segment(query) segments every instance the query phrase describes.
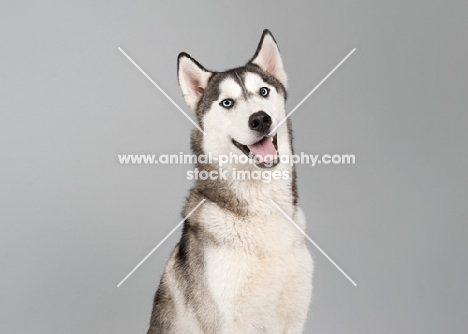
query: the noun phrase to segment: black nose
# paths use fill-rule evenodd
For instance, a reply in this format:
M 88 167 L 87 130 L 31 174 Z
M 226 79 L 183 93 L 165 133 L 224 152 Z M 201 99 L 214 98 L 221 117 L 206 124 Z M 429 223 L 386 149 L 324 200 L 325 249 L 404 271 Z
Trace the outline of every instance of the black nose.
M 263 111 L 259 111 L 252 114 L 249 119 L 249 125 L 250 129 L 257 131 L 262 133 L 267 132 L 271 125 L 271 118 L 268 114 Z

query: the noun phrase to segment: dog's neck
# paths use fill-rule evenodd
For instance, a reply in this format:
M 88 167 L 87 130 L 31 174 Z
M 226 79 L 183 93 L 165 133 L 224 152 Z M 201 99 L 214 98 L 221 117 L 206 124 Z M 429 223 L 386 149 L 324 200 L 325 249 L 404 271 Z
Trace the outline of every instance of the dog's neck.
M 295 173 L 294 168 L 289 167 L 287 179 L 273 180 L 269 182 L 264 182 L 264 180 L 242 179 L 233 179 L 232 176 L 233 169 L 228 167 L 226 170 L 228 176 L 227 180 L 217 178 L 204 180 L 197 179 L 191 191 L 216 204 L 222 208 L 231 211 L 240 216 L 253 215 L 259 212 L 264 212 L 264 205 L 271 206 L 270 199 L 282 207 L 287 208 L 295 206 L 297 201 Z M 198 171 L 219 171 L 218 166 L 210 164 L 197 164 Z M 258 170 L 258 172 L 263 172 L 263 170 Z

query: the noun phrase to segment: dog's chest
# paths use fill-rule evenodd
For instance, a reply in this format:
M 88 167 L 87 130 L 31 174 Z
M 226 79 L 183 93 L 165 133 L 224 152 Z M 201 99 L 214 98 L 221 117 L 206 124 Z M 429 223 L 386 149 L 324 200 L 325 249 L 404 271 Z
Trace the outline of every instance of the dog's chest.
M 297 275 L 300 264 L 296 259 L 298 254 L 307 250 L 302 242 L 303 238 L 295 227 L 279 213 L 261 218 L 232 222 L 223 228 L 226 243 L 206 250 L 206 276 L 210 291 L 217 300 L 221 301 L 225 312 L 231 312 L 236 313 L 236 309 L 254 309 L 268 305 L 272 307 L 277 304 L 292 275 Z

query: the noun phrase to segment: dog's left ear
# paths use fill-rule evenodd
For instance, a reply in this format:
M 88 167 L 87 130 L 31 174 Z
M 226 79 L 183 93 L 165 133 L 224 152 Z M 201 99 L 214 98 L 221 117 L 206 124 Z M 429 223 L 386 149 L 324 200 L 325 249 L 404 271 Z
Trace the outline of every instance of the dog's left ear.
M 258 66 L 264 71 L 272 75 L 276 78 L 287 88 L 287 76 L 283 68 L 283 65 L 277 44 L 273 36 L 269 30 L 265 29 L 263 32 L 261 39 L 256 52 L 252 59 L 249 62 Z
M 199 102 L 204 93 L 204 92 L 212 73 L 208 71 L 194 59 L 189 55 L 185 53 L 181 53 L 178 57 L 178 76 L 179 84 L 181 88 L 186 102 L 193 112 L 195 114 Z

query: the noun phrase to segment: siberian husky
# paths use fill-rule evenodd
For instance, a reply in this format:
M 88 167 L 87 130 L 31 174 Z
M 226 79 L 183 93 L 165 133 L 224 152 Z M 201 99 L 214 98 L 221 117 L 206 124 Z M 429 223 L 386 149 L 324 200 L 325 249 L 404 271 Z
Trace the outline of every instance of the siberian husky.
M 261 179 L 236 179 L 232 178 L 198 179 L 189 194 L 183 213 L 184 217 L 203 200 L 203 204 L 185 221 L 180 242 L 175 247 L 167 263 L 155 296 L 148 334 L 160 333 L 165 334 L 208 333 L 218 334 L 283 333 L 301 333 L 307 316 L 312 290 L 313 263 L 304 237 L 273 204 L 270 199 L 276 203 L 301 229 L 305 230 L 305 218 L 297 203 L 295 169 L 277 157 L 293 154 L 291 122 L 284 123 L 271 133 L 285 116 L 287 78 L 275 39 L 269 31 L 265 30 L 254 56 L 245 66 L 222 72 L 210 72 L 185 52 L 178 56 L 178 79 L 186 102 L 194 114 L 199 125 L 207 135 L 194 128 L 191 135 L 191 147 L 195 155 L 212 155 L 213 161 L 205 163 L 196 162 L 197 170 L 210 172 L 220 168 L 214 161 L 222 155 L 257 157 L 245 164 L 235 161 L 222 165 L 229 175 L 235 171 L 277 171 L 290 177 L 265 182 Z

